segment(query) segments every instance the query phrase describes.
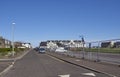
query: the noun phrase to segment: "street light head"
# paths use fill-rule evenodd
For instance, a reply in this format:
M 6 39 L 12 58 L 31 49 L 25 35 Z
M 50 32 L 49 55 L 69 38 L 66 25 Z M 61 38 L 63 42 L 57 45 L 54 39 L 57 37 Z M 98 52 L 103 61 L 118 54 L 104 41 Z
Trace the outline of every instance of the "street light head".
M 79 37 L 83 38 L 84 36 L 83 35 L 79 35 Z
M 12 23 L 13 25 L 17 23 Z

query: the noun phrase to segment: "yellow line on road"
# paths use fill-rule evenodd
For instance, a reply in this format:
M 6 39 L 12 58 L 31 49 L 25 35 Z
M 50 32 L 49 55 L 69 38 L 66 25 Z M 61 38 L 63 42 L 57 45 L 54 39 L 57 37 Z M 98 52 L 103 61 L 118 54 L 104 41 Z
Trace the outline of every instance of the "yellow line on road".
M 61 60 L 52 56 L 48 54 L 46 55 L 60 62 L 65 62 Z

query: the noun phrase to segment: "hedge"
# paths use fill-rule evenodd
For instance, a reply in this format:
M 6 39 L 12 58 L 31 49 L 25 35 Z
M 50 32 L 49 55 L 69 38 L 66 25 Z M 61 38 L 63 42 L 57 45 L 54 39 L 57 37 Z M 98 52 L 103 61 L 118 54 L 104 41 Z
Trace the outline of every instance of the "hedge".
M 0 54 L 4 56 L 5 55 L 9 53 L 10 52 L 12 52 L 12 48 L 0 48 Z M 24 51 L 26 49 L 20 48 L 16 48 L 13 50 L 17 53 L 21 52 L 19 51 Z

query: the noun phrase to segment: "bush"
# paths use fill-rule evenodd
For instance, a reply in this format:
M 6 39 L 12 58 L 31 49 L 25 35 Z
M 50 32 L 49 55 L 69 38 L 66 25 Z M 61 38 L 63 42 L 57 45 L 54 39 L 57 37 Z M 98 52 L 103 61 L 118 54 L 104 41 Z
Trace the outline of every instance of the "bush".
M 9 48 L 0 48 L 0 54 L 3 56 L 8 54 L 8 52 L 9 52 L 13 49 Z
M 0 55 L 5 56 L 6 55 L 10 52 L 12 52 L 12 48 L 0 48 Z M 26 49 L 20 48 L 16 48 L 13 50 L 17 53 L 18 53 L 25 50 Z
M 0 53 L 3 52 L 8 52 L 12 50 L 11 48 L 0 48 Z

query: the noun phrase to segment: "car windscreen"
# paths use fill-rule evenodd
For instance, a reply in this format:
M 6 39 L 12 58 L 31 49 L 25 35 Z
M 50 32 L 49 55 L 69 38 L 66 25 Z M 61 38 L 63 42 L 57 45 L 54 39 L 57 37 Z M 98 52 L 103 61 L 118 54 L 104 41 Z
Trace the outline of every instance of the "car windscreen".
M 40 48 L 40 51 L 44 51 L 45 49 L 44 48 Z

